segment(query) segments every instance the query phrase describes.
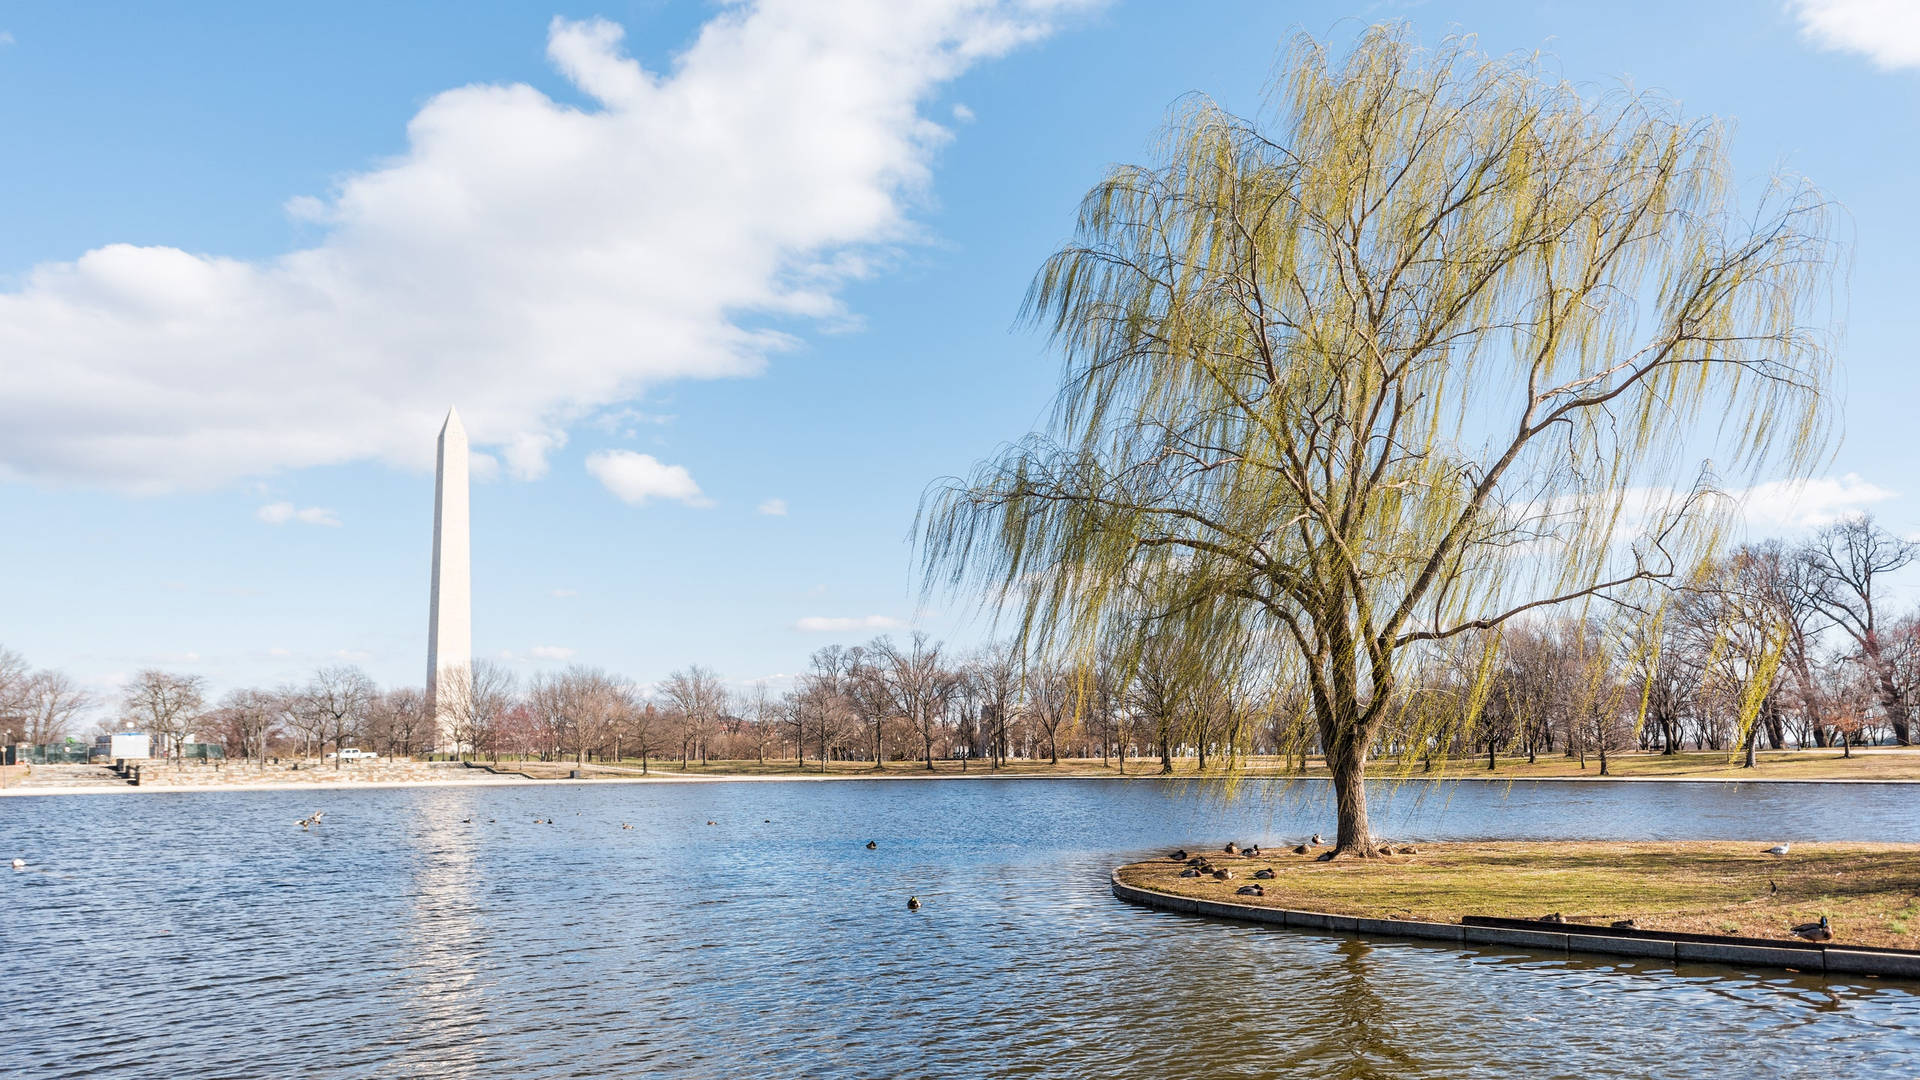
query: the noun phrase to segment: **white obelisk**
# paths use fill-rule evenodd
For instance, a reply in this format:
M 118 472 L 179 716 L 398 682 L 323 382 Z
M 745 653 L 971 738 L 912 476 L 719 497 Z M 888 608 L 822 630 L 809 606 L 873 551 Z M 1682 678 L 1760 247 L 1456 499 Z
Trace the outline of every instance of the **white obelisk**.
M 446 700 L 448 694 L 458 694 L 451 679 L 471 679 L 471 584 L 469 531 L 469 446 L 457 409 L 450 409 L 438 439 L 434 523 L 426 707 L 435 724 L 435 749 L 450 750 L 457 748 L 449 716 L 454 704 Z

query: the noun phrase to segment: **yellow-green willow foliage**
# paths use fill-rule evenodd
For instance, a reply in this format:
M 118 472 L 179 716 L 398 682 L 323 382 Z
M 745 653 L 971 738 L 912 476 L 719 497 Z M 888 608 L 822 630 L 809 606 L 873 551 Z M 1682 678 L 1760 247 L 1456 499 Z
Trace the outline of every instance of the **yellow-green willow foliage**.
M 1625 91 L 1587 98 L 1528 58 L 1486 58 L 1462 38 L 1422 50 L 1401 27 L 1373 27 L 1341 58 L 1303 37 L 1290 49 L 1265 122 L 1233 116 L 1206 99 L 1187 100 L 1171 119 L 1152 167 L 1118 167 L 1084 199 L 1073 242 L 1049 259 L 1032 284 L 1026 311 L 1065 355 L 1066 374 L 1053 425 L 930 494 L 920 522 L 929 584 L 978 589 L 1016 609 L 1025 641 L 1042 651 L 1081 653 L 1106 634 L 1158 640 L 1202 682 L 1262 684 L 1248 665 L 1283 666 L 1304 683 L 1335 781 L 1340 851 L 1371 854 L 1362 769 L 1392 705 L 1405 654 L 1532 609 L 1684 574 L 1717 544 L 1723 512 L 1707 455 L 1727 474 L 1805 465 L 1826 451 L 1828 359 L 1821 332 L 1836 260 L 1826 204 L 1807 186 L 1776 181 L 1755 213 L 1735 208 L 1722 125 L 1683 117 L 1670 100 Z

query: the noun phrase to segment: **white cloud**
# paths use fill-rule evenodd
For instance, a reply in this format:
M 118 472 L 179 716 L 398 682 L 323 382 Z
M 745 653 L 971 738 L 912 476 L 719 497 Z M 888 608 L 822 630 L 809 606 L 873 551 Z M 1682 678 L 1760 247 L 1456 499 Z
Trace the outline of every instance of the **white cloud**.
M 960 123 L 971 123 L 976 119 L 976 115 L 972 109 L 963 103 L 955 103 L 951 110 L 953 119 Z
M 786 516 L 788 509 L 786 501 L 780 498 L 770 498 L 757 505 L 756 512 L 762 515 L 775 516 Z
M 537 659 L 553 661 L 563 661 L 573 656 L 576 650 L 568 647 L 548 645 L 536 645 L 530 649 L 531 656 Z
M 8 31 L 0 31 L 0 46 L 9 46 L 15 43 L 14 35 Z
M 1741 513 L 1749 528 L 1760 530 L 1820 527 L 1863 512 L 1876 503 L 1896 498 L 1898 493 L 1869 482 L 1857 474 L 1849 473 L 1842 476 L 1770 481 L 1733 494 L 1741 501 Z
M 763 0 L 722 5 L 666 70 L 646 70 L 624 52 L 622 28 L 604 20 L 552 20 L 546 54 L 585 105 L 557 101 L 529 85 L 467 85 L 432 96 L 410 120 L 403 153 L 343 179 L 328 193 L 290 198 L 287 210 L 323 231 L 314 246 L 263 259 L 118 243 L 10 275 L 21 285 L 0 295 L 0 356 L 8 357 L 7 391 L 0 399 L 0 476 L 153 491 L 209 486 L 294 468 L 372 459 L 425 468 L 446 406 L 458 403 L 471 438 L 520 476 L 537 476 L 572 426 L 668 380 L 750 375 L 809 327 L 847 325 L 841 286 L 885 263 L 888 247 L 917 239 L 910 209 L 926 194 L 934 152 L 952 134 L 922 112 L 941 88 L 971 67 L 1050 33 L 1056 14 L 1093 0 Z
M 585 468 L 612 493 L 629 504 L 641 505 L 651 498 L 675 499 L 692 506 L 711 506 L 711 501 L 705 498 L 686 468 L 679 465 L 666 465 L 649 455 L 625 450 L 598 451 L 586 459 Z
M 279 525 L 294 521 L 310 525 L 339 527 L 341 523 L 333 510 L 320 507 L 296 508 L 292 502 L 281 501 L 261 506 L 256 512 L 257 519 L 270 524 Z
M 807 632 L 846 632 L 870 630 L 880 631 L 904 628 L 905 623 L 898 619 L 881 615 L 870 615 L 862 617 L 827 617 L 817 616 L 800 618 L 795 625 L 795 629 Z
M 1797 15 L 1803 34 L 1825 49 L 1861 53 L 1872 59 L 1879 67 L 1887 69 L 1920 66 L 1920 4 L 1912 0 L 1790 0 L 1790 6 Z

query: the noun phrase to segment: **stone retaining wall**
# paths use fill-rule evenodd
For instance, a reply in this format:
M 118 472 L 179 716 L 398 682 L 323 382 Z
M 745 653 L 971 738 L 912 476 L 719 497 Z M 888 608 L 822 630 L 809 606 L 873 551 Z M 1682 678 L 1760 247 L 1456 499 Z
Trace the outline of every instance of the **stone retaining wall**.
M 1772 948 L 1740 944 L 1662 939 L 1643 930 L 1635 937 L 1559 933 L 1412 920 L 1377 919 L 1199 899 L 1124 884 L 1115 870 L 1111 879 L 1113 894 L 1122 901 L 1162 910 L 1299 929 L 1384 937 L 1516 947 L 1533 951 L 1613 955 L 1669 961 L 1719 963 L 1745 968 L 1786 968 L 1817 974 L 1852 974 L 1920 980 L 1920 954 L 1889 950 L 1851 949 L 1834 945 Z

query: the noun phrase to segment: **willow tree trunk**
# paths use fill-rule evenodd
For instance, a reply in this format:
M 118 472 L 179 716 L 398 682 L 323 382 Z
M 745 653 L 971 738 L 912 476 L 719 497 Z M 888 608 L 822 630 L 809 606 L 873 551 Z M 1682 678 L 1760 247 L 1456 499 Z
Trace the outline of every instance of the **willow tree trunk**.
M 1323 744 L 1335 794 L 1337 818 L 1334 856 L 1374 857 L 1376 853 L 1370 832 L 1365 786 L 1365 768 L 1372 734 L 1353 723 L 1335 725 L 1323 718 L 1321 722 Z

